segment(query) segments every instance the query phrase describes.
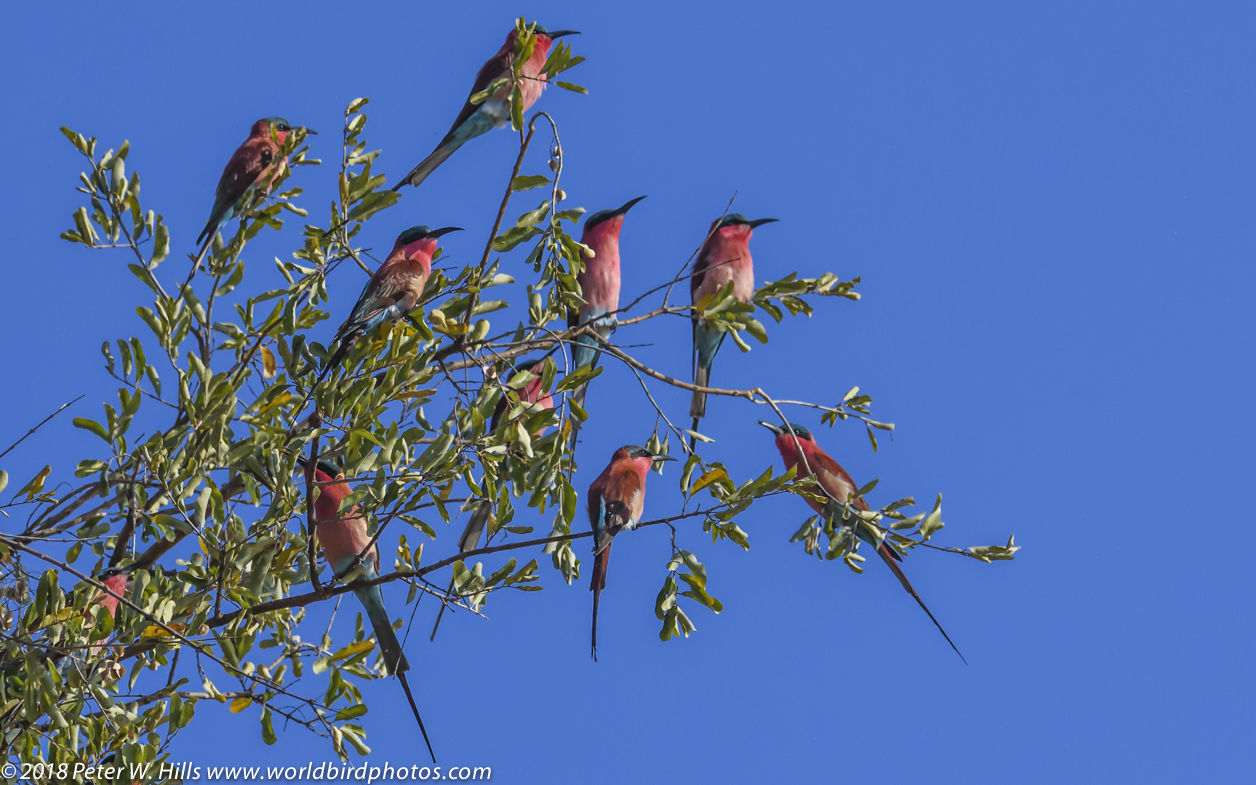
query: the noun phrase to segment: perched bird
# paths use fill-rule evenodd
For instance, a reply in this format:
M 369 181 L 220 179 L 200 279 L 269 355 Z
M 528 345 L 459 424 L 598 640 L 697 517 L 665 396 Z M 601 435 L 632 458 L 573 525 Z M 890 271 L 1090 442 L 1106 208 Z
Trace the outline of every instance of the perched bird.
M 112 567 L 104 568 L 95 573 L 94 579 L 103 585 L 108 591 L 100 591 L 100 597 L 94 605 L 105 607 L 110 615 L 114 616 L 128 585 L 131 567 Z M 95 587 L 91 587 L 90 591 L 98 591 Z
M 79 615 L 84 620 L 83 635 L 87 636 L 96 624 L 95 611 L 97 607 L 105 608 L 109 616 L 116 618 L 117 609 L 126 591 L 133 565 L 125 567 L 110 567 L 99 570 L 92 576 L 95 581 L 103 585 L 104 590 L 93 584 L 88 584 L 85 589 L 76 589 L 65 596 L 66 606 L 71 608 L 76 601 L 75 594 L 80 591 L 86 591 L 87 606 Z M 50 662 L 64 675 L 69 664 L 81 664 L 90 668 L 105 648 L 107 641 L 103 640 L 84 647 L 79 655 L 75 655 L 76 647 L 70 647 L 50 657 Z M 63 618 L 46 626 L 50 628 L 67 620 Z M 31 627 L 32 633 L 42 627 L 36 625 Z
M 325 366 L 323 373 L 336 366 L 361 336 L 385 321 L 395 321 L 405 317 L 418 303 L 431 272 L 431 264 L 438 245 L 437 239 L 448 233 L 462 230 L 457 227 L 447 227 L 434 230 L 423 224 L 406 230 L 399 235 L 390 254 L 372 276 L 365 286 L 350 314 L 338 331 L 333 342 L 340 344 Z
M 84 614 L 87 618 L 86 628 L 90 629 L 94 624 L 92 613 L 95 607 L 104 607 L 109 616 L 116 618 L 118 606 L 125 595 L 133 566 L 125 567 L 108 567 L 100 570 L 92 577 L 104 586 L 105 590 L 98 589 L 94 586 L 89 587 L 89 597 L 99 592 L 99 596 Z M 105 641 L 92 646 L 88 650 L 91 659 L 97 658 L 104 649 Z
M 768 218 L 751 221 L 739 213 L 732 213 L 713 223 L 711 231 L 700 249 L 690 281 L 692 301 L 696 307 L 704 298 L 715 294 L 731 282 L 733 296 L 743 302 L 749 302 L 755 291 L 752 259 L 748 244 L 756 227 L 779 220 Z M 694 370 L 694 385 L 708 387 L 712 362 L 725 337 L 725 333 L 707 326 L 695 313 L 693 320 Z M 693 419 L 693 430 L 697 430 L 701 418 L 705 416 L 707 394 L 695 391 L 692 397 L 690 415 Z
M 505 127 L 511 123 L 510 97 L 511 84 L 507 82 L 495 90 L 477 105 L 471 102 L 471 97 L 488 89 L 493 82 L 499 79 L 510 79 L 515 45 L 518 35 L 518 28 L 512 28 L 503 45 L 480 69 L 467 101 L 448 132 L 433 152 L 391 190 L 397 191 L 406 184 L 417 186 L 454 152 L 466 142 L 495 128 Z M 531 55 L 518 74 L 523 111 L 527 111 L 540 96 L 547 82 L 547 76 L 542 71 L 554 40 L 578 32 L 569 30 L 550 32 L 539 24 L 535 26 L 535 44 Z
M 281 117 L 270 117 L 259 120 L 252 126 L 249 136 L 233 154 L 225 168 L 216 189 L 216 198 L 208 221 L 197 241 L 200 247 L 193 270 L 198 268 L 212 244 L 214 238 L 236 214 L 236 209 L 247 202 L 255 185 L 269 176 L 281 145 L 295 129 Z
M 313 471 L 313 479 L 320 489 L 320 494 L 315 502 L 316 534 L 328 563 L 339 577 L 349 582 L 373 580 L 378 577 L 379 552 L 367 531 L 367 521 L 357 504 L 341 513 L 339 505 L 351 492 L 339 469 L 325 462 L 319 462 Z M 354 587 L 355 594 L 364 607 L 374 632 L 387 672 L 399 679 L 434 762 L 434 753 L 405 674 L 410 668 L 385 607 L 380 585 Z
M 797 467 L 796 472 L 800 479 L 815 475 L 820 486 L 832 501 L 828 504 L 845 504 L 859 488 L 851 477 L 835 460 L 819 447 L 810 431 L 801 425 L 790 423 L 789 429 L 766 422 L 758 421 L 775 435 L 775 443 L 788 469 Z M 857 525 L 854 530 L 859 537 L 875 547 L 878 553 L 905 589 L 918 603 L 963 661 L 963 656 L 908 580 L 898 563 L 903 557 L 887 538 L 878 542 L 863 525 Z M 829 506 L 807 497 L 806 502 L 816 511 L 824 515 Z M 862 496 L 850 503 L 858 511 L 870 511 L 870 507 Z
M 612 539 L 622 530 L 636 528 L 643 510 L 646 476 L 656 461 L 676 460 L 663 454 L 653 453 L 638 445 L 628 445 L 616 450 L 606 468 L 588 488 L 587 511 L 592 527 L 594 543 L 594 564 L 590 589 L 594 592 L 592 624 L 592 656 L 596 662 L 596 636 L 600 593 L 605 587 Z
M 552 396 L 543 391 L 539 365 L 544 361 L 534 360 L 517 364 L 510 378 L 524 372 L 532 372 L 537 375 L 517 390 L 519 397 L 523 403 L 536 405 L 543 409 L 553 409 Z M 478 549 L 480 537 L 486 526 L 492 511 L 491 500 L 476 501 L 471 512 L 471 517 L 458 542 L 459 553 L 463 554 Z M 503 394 L 496 406 L 490 422 L 489 431 L 496 431 L 503 417 L 511 407 L 507 396 Z M 430 640 L 434 639 L 446 606 L 443 602 L 433 627 Z M 533 434 L 538 437 L 544 434 L 545 427 Z M 454 581 L 452 577 L 447 595 L 452 590 Z
M 624 217 L 633 206 L 646 197 L 642 196 L 631 200 L 617 209 L 600 211 L 589 216 L 584 225 L 581 242 L 594 252 L 593 256 L 582 254 L 585 269 L 578 277 L 583 299 L 587 302 L 577 311 L 570 311 L 567 319 L 570 329 L 593 321 L 597 334 L 606 340 L 618 321 L 613 312 L 618 311 L 621 282 L 620 270 L 619 239 Z M 590 336 L 580 335 L 571 350 L 576 369 L 595 363 L 600 353 L 597 349 L 598 343 Z M 574 402 L 582 406 L 587 389 L 587 383 L 578 388 L 573 395 Z M 577 421 L 573 419 L 573 428 Z

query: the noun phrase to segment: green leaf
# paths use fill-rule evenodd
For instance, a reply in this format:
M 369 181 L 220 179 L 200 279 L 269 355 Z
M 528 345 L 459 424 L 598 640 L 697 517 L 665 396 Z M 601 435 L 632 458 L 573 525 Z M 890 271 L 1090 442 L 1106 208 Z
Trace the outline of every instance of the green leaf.
M 741 320 L 745 327 L 746 331 L 758 340 L 761 344 L 767 344 L 769 339 L 765 329 L 761 323 L 750 317 L 746 316 Z
M 944 524 L 941 519 L 941 507 L 942 497 L 940 493 L 932 510 L 925 519 L 921 526 L 919 531 L 924 541 L 928 541 L 934 532 L 944 527 Z
M 169 239 L 169 231 L 164 223 L 158 223 L 155 230 L 153 247 L 150 259 L 150 266 L 154 267 L 168 257 L 170 244 Z
M 262 727 L 262 737 L 265 744 L 272 745 L 277 742 L 277 737 L 273 727 L 273 723 L 270 709 L 266 708 L 263 712 L 261 721 Z
M 368 705 L 359 703 L 345 708 L 336 713 L 335 721 L 342 721 L 359 717 L 365 715 L 368 711 Z
M 854 498 L 858 498 L 863 497 L 876 487 L 879 482 L 879 478 L 875 478 L 864 486 L 858 489 L 858 491 L 854 494 Z
M 813 515 L 806 520 L 789 540 L 789 542 L 799 542 L 805 540 L 813 529 L 819 517 Z
M 511 81 L 506 78 L 499 78 L 490 83 L 485 89 L 470 96 L 469 101 L 472 105 L 478 106 Z
M 556 80 L 551 83 L 565 90 L 579 93 L 587 95 L 589 91 L 582 86 L 563 81 L 558 81 Z
M 1006 546 L 979 546 L 966 549 L 964 553 L 974 558 L 988 563 L 995 560 L 1014 560 L 1014 553 L 1021 548 L 1014 545 L 1014 536 L 1010 536 Z
M 678 577 L 691 587 L 689 591 L 681 592 L 682 595 L 694 599 L 705 606 L 711 609 L 718 614 L 723 610 L 723 605 L 719 600 L 711 596 L 706 590 L 704 583 L 699 581 L 693 576 L 681 573 Z
M 716 468 L 707 472 L 698 480 L 693 485 L 690 492 L 691 496 L 711 484 L 727 477 L 728 476 L 726 470 L 722 468 Z
M 370 754 L 371 750 L 364 742 L 364 733 L 361 728 L 351 725 L 344 725 L 339 728 L 344 737 L 355 749 L 359 754 L 365 756 Z
M 45 481 L 51 472 L 51 465 L 45 465 L 45 467 L 17 492 L 17 496 L 24 493 L 27 495 L 26 501 L 30 501 L 40 494 L 44 486 Z
M 502 253 L 508 252 L 524 242 L 541 233 L 543 230 L 534 226 L 527 227 L 514 227 L 509 229 L 501 235 L 493 239 L 491 246 L 493 250 Z
M 512 88 L 510 95 L 510 102 L 512 129 L 517 132 L 522 130 L 524 126 L 522 99 L 519 87 L 517 85 Z
M 687 429 L 679 429 L 684 433 L 694 438 L 698 441 L 706 443 L 714 443 L 715 440 L 695 431 Z
M 545 200 L 538 207 L 522 215 L 517 219 L 516 226 L 520 228 L 532 227 L 540 223 L 549 212 L 549 201 Z
M 537 188 L 550 184 L 550 179 L 542 175 L 521 175 L 514 178 L 511 183 L 512 190 L 516 192 Z
M 369 639 L 352 643 L 338 650 L 330 656 L 330 660 L 334 662 L 342 659 L 346 659 L 358 654 L 369 651 L 375 647 L 375 642 Z
M 400 198 L 398 194 L 392 191 L 381 191 L 368 194 L 347 214 L 347 221 L 365 221 L 375 214 L 395 204 Z
M 694 554 L 688 551 L 681 550 L 680 555 L 685 565 L 700 583 L 705 586 L 707 579 L 705 567 L 697 558 Z

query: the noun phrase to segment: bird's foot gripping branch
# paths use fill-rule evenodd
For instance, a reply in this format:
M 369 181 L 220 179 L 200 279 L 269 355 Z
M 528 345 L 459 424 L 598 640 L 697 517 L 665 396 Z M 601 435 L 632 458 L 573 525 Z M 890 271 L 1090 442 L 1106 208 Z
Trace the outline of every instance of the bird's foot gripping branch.
M 714 587 L 734 576 L 709 576 L 700 554 L 727 541 L 749 550 L 750 507 L 773 495 L 798 494 L 819 513 L 794 535 L 809 551 L 860 568 L 862 547 L 876 549 L 913 597 L 897 561 L 938 532 L 941 510 L 907 518 L 901 501 L 873 511 L 854 482 L 787 413 L 817 412 L 829 424 L 858 421 L 871 436 L 894 427 L 871 419 L 871 397 L 857 392 L 821 404 L 775 397 L 762 388 L 734 389 L 712 386 L 713 360 L 727 337 L 743 352 L 770 339 L 759 313 L 773 321 L 808 314 L 824 298 L 856 301 L 858 281 L 818 271 L 757 284 L 748 247 L 752 233 L 770 219 L 749 220 L 726 206 L 710 226 L 693 229 L 694 252 L 669 279 L 647 280 L 618 252 L 621 231 L 633 231 L 642 196 L 588 215 L 560 183 L 568 165 L 556 122 L 547 111 L 524 116 L 548 82 L 581 94 L 584 88 L 553 79 L 580 61 L 556 32 L 520 21 L 487 65 L 447 138 L 401 184 L 457 175 L 435 166 L 481 133 L 508 125 L 520 134 L 518 156 L 503 163 L 503 199 L 485 208 L 493 229 L 480 239 L 427 224 L 412 190 L 386 190 L 380 151 L 367 148 L 365 97 L 344 112 L 332 207 L 313 223 L 289 177 L 317 177 L 308 131 L 276 117 L 258 121 L 224 173 L 201 242 L 171 236 L 162 215 L 144 207 L 129 145 L 100 153 L 96 140 L 64 131 L 87 164 L 79 189 L 84 201 L 63 238 L 86 250 L 114 250 L 137 280 L 135 333 L 103 344 L 105 372 L 118 382 L 117 402 L 73 422 L 102 442 L 75 467 L 45 466 L 2 508 L 23 526 L 0 539 L 0 709 L 4 751 L 14 759 L 55 763 L 116 757 L 126 764 L 167 761 L 170 740 L 206 700 L 256 720 L 268 744 L 276 740 L 276 720 L 325 736 L 340 755 L 367 753 L 362 681 L 398 675 L 417 720 L 425 695 L 410 693 L 405 673 L 425 670 L 423 654 L 394 630 L 401 595 L 384 602 L 384 587 L 404 582 L 407 606 L 430 594 L 441 606 L 480 616 L 494 592 L 540 590 L 545 555 L 562 583 L 574 583 L 591 554 L 594 610 L 606 581 L 612 538 L 624 548 L 658 548 L 660 541 L 629 532 L 664 525 L 671 534 L 657 557 L 664 587 L 654 599 L 664 641 L 693 632 L 692 614 L 723 609 Z M 765 414 L 788 470 L 735 481 L 700 422 L 709 405 Z M 575 485 L 577 429 L 590 418 L 609 417 L 632 443 L 617 451 L 582 446 L 585 470 L 609 465 L 585 493 Z M 660 367 L 632 338 L 646 323 L 664 326 L 695 347 L 695 372 Z M 609 368 L 649 402 L 654 422 L 621 423 L 599 378 Z M 646 516 L 645 477 L 676 456 L 682 501 L 669 510 L 656 489 Z M 277 288 L 254 242 L 291 242 L 291 253 L 273 262 L 282 278 Z M 411 227 L 393 239 L 372 223 L 383 212 L 405 213 Z M 985 561 L 1011 558 L 1016 548 L 1009 545 L 953 551 Z M 688 413 L 659 404 L 666 386 L 693 396 Z M 327 621 L 333 607 L 362 609 L 355 624 Z M 434 750 L 445 730 L 428 705 Z M 789 529 L 759 527 L 754 536 L 789 538 Z M 346 288 L 363 291 L 354 303 L 331 295 Z M 671 299 L 688 284 L 689 303 Z

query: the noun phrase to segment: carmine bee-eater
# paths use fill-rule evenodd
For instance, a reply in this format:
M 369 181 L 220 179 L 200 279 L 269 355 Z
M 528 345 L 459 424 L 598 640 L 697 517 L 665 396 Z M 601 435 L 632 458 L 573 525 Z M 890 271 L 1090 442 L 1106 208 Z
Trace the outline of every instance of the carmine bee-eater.
M 540 367 L 544 360 L 533 360 L 517 364 L 509 379 L 523 372 L 532 372 L 537 375 L 517 390 L 521 402 L 537 406 L 543 409 L 553 409 L 552 395 L 543 391 Z M 458 542 L 459 553 L 464 554 L 479 548 L 479 539 L 486 526 L 492 511 L 491 501 L 484 500 L 476 503 L 471 512 L 471 517 Z M 508 397 L 503 394 L 496 406 L 490 422 L 489 432 L 496 431 L 502 418 L 511 408 Z M 434 640 L 435 635 L 447 604 L 443 603 L 434 624 L 430 640 Z M 533 434 L 538 437 L 547 429 L 543 428 Z M 453 581 L 451 577 L 450 591 L 453 587 Z
M 643 512 L 646 476 L 656 461 L 676 460 L 663 454 L 654 453 L 638 445 L 628 445 L 616 450 L 606 468 L 589 487 L 587 502 L 587 512 L 592 526 L 594 543 L 594 564 L 590 589 L 594 592 L 592 624 L 592 656 L 596 662 L 596 635 L 600 593 L 605 587 L 612 539 L 621 531 L 635 529 Z
M 510 97 L 511 86 L 508 82 L 497 89 L 478 105 L 471 102 L 471 97 L 488 89 L 493 82 L 499 79 L 510 79 L 513 57 L 518 30 L 512 27 L 503 46 L 481 67 L 465 104 L 448 132 L 433 152 L 391 190 L 396 191 L 406 184 L 417 186 L 454 152 L 466 142 L 493 129 L 509 126 L 511 120 Z M 563 36 L 577 34 L 577 31 L 565 30 L 551 33 L 538 23 L 535 27 L 535 44 L 532 54 L 519 73 L 522 108 L 526 112 L 540 96 L 547 82 L 547 76 L 542 71 L 549 54 L 553 41 Z
M 692 301 L 696 307 L 704 298 L 714 295 L 731 282 L 733 296 L 743 302 L 749 302 L 755 291 L 753 263 L 748 244 L 756 227 L 779 219 L 766 218 L 752 221 L 739 213 L 732 213 L 713 223 L 711 231 L 700 249 L 690 281 Z M 709 327 L 695 314 L 693 318 L 694 384 L 703 387 L 709 386 L 710 373 L 714 358 L 725 337 L 725 333 Z M 695 391 L 692 397 L 690 414 L 693 419 L 693 430 L 697 430 L 701 418 L 705 416 L 707 394 Z
M 131 567 L 111 567 L 100 570 L 94 577 L 109 590 L 100 592 L 102 596 L 96 604 L 106 608 L 110 616 L 115 616 L 121 599 L 125 594 L 129 579 Z
M 646 197 L 642 196 L 629 201 L 617 209 L 600 211 L 589 216 L 584 225 L 581 242 L 594 252 L 593 256 L 582 254 L 585 269 L 578 277 L 585 305 L 568 315 L 569 329 L 592 322 L 597 333 L 605 341 L 614 329 L 617 319 L 613 312 L 618 310 L 621 285 L 619 239 L 624 217 L 633 206 Z M 573 363 L 576 369 L 595 363 L 599 355 L 597 342 L 590 336 L 580 335 L 572 348 Z M 574 401 L 582 406 L 589 385 L 583 384 L 573 394 Z
M 98 598 L 85 612 L 88 628 L 94 626 L 93 611 L 95 607 L 104 607 L 109 616 L 116 618 L 117 610 L 126 592 L 132 567 L 110 567 L 99 570 L 93 577 L 104 586 L 104 591 L 92 585 L 88 590 L 91 595 L 100 594 Z M 89 659 L 96 659 L 104 649 L 106 643 L 102 641 L 88 649 Z
M 84 623 L 83 631 L 85 635 L 96 625 L 95 610 L 98 606 L 105 608 L 109 616 L 115 618 L 121 598 L 125 596 L 130 574 L 134 566 L 103 568 L 92 575 L 93 579 L 106 588 L 102 589 L 94 584 L 89 584 L 85 590 L 88 598 L 88 605 L 81 613 Z M 49 660 L 64 674 L 67 665 L 80 662 L 90 668 L 107 645 L 107 641 L 99 641 L 81 650 L 69 649 L 64 653 L 55 654 Z M 85 589 L 77 589 L 66 596 L 67 607 L 75 603 L 74 594 Z M 0 721 L 8 718 L 0 717 Z
M 315 502 L 316 532 L 325 557 L 337 576 L 349 582 L 373 580 L 378 577 L 379 553 L 367 530 L 367 521 L 357 504 L 341 513 L 339 505 L 351 492 L 339 469 L 320 460 L 313 473 L 313 479 L 320 489 L 320 494 Z M 434 753 L 405 674 L 410 668 L 385 607 L 380 585 L 354 587 L 355 594 L 364 607 L 374 632 L 387 672 L 399 679 L 434 762 Z
M 390 254 L 372 276 L 364 288 L 350 314 L 338 331 L 333 342 L 340 344 L 324 368 L 324 372 L 337 365 L 359 337 L 386 321 L 396 321 L 405 317 L 418 304 L 431 273 L 432 258 L 437 249 L 438 238 L 448 233 L 462 230 L 457 227 L 447 227 L 434 230 L 423 224 L 406 230 L 399 235 Z
M 236 209 L 247 202 L 255 185 L 270 175 L 281 145 L 295 129 L 281 117 L 269 117 L 257 121 L 251 128 L 249 136 L 235 152 L 227 163 L 216 189 L 215 201 L 208 221 L 197 242 L 201 244 L 194 268 L 199 267 L 212 244 L 214 238 L 236 213 Z
M 758 421 L 775 435 L 775 443 L 783 459 L 787 469 L 797 467 L 796 474 L 799 479 L 815 475 L 820 486 L 835 504 L 845 504 L 859 488 L 843 467 L 819 447 L 810 431 L 801 425 L 790 423 L 789 429 L 766 422 Z M 888 539 L 876 538 L 861 524 L 856 524 L 855 531 L 860 538 L 872 545 L 905 589 L 918 603 L 963 661 L 963 656 L 908 580 L 898 563 L 904 558 Z M 862 496 L 850 503 L 856 510 L 868 512 L 871 508 Z M 824 514 L 829 506 L 807 497 L 806 502 L 817 512 Z

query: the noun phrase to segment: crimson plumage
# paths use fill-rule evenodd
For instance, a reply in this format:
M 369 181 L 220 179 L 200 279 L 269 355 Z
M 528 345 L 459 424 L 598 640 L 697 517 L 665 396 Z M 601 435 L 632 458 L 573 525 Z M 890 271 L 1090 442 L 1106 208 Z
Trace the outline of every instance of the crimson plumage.
M 280 147 L 294 129 L 286 120 L 276 117 L 260 119 L 252 125 L 248 137 L 233 154 L 226 165 L 215 192 L 215 200 L 208 222 L 197 240 L 200 246 L 195 265 L 199 266 L 212 244 L 214 238 L 230 219 L 236 215 L 237 208 L 245 201 L 255 185 L 268 179 L 273 172 Z
M 466 142 L 495 128 L 504 127 L 510 123 L 510 99 L 511 85 L 508 81 L 478 103 L 472 103 L 472 97 L 487 90 L 495 80 L 510 78 L 518 29 L 512 28 L 501 48 L 480 68 L 467 99 L 447 134 L 429 155 L 391 190 L 396 191 L 406 184 L 417 186 L 454 152 Z M 534 49 L 520 70 L 518 83 L 523 111 L 527 111 L 540 96 L 546 85 L 548 78 L 543 69 L 554 40 L 565 35 L 576 34 L 576 31 L 558 31 L 551 33 L 542 26 L 536 24 Z
M 600 593 L 605 587 L 612 540 L 620 531 L 635 529 L 643 512 L 646 477 L 655 461 L 675 460 L 667 456 L 651 452 L 637 445 L 627 445 L 616 450 L 609 464 L 590 486 L 587 495 L 587 512 L 594 534 L 594 561 L 590 589 L 594 592 L 592 626 L 592 657 L 597 659 L 597 624 Z
M 584 269 L 577 277 L 585 305 L 568 313 L 568 328 L 592 322 L 598 335 L 605 341 L 616 326 L 621 286 L 621 275 L 619 241 L 625 214 L 646 196 L 633 199 L 616 209 L 600 211 L 587 217 L 580 241 L 594 253 L 581 253 Z M 596 341 L 589 335 L 578 336 L 572 346 L 573 364 L 577 369 L 597 362 L 599 354 Z M 574 401 L 582 407 L 587 390 L 587 383 L 578 388 L 573 394 Z M 573 428 L 578 428 L 578 419 L 572 418 Z
M 697 306 L 706 298 L 712 297 L 731 283 L 733 297 L 743 302 L 749 302 L 755 292 L 753 263 L 748 244 L 757 226 L 778 220 L 769 218 L 752 221 L 739 213 L 733 213 L 715 221 L 699 252 L 690 281 L 691 299 L 696 311 L 692 317 L 694 356 L 694 384 L 701 387 L 709 386 L 710 373 L 714 358 L 724 339 L 725 333 L 710 327 L 696 313 Z M 706 393 L 695 391 L 692 396 L 690 414 L 693 419 L 693 430 L 697 430 L 701 418 L 705 416 Z
M 324 462 L 311 469 L 307 467 L 320 491 L 314 505 L 317 538 L 328 563 L 339 577 L 347 581 L 371 581 L 378 577 L 379 553 L 368 532 L 367 520 L 358 504 L 342 511 L 339 506 L 352 491 L 338 469 Z M 434 763 L 436 758 L 405 674 L 411 669 L 385 607 L 380 585 L 356 585 L 353 591 L 363 606 L 370 621 L 388 673 L 398 676 Z
M 451 231 L 460 231 L 459 227 L 448 227 L 435 230 L 421 224 L 406 230 L 399 235 L 389 255 L 368 281 L 350 313 L 332 341 L 339 345 L 327 362 L 324 372 L 337 364 L 362 335 L 385 321 L 395 321 L 403 318 L 418 305 L 431 272 L 431 264 L 438 245 L 438 238 Z
M 832 501 L 828 505 L 811 498 L 803 498 L 818 513 L 825 514 L 830 504 L 850 504 L 858 511 L 872 511 L 863 496 L 850 500 L 858 488 L 850 474 L 818 445 L 810 431 L 801 425 L 790 423 L 789 429 L 760 421 L 762 425 L 775 434 L 775 443 L 787 469 L 795 468 L 799 479 L 813 476 Z M 959 656 L 963 656 L 911 584 L 898 563 L 904 558 L 887 540 L 876 541 L 864 529 L 863 525 L 856 524 L 855 534 L 872 545 L 907 592 L 915 599 Z

